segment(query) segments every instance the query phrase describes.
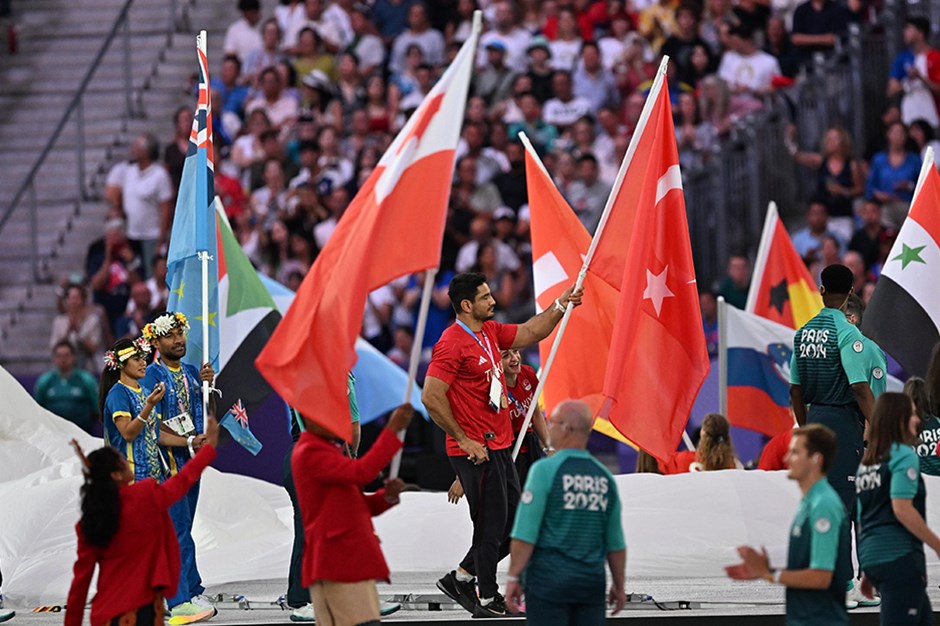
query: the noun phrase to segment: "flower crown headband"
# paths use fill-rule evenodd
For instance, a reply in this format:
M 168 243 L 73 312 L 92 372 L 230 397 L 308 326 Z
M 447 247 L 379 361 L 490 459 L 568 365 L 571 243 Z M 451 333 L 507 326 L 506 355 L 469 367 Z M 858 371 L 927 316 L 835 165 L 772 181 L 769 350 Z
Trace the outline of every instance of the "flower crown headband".
M 157 317 L 143 328 L 143 337 L 148 341 L 153 341 L 160 337 L 166 336 L 172 329 L 179 327 L 185 334 L 189 329 L 189 325 L 187 317 L 182 312 L 166 312 Z
M 111 370 L 120 370 L 124 362 L 134 357 L 139 356 L 144 357 L 151 353 L 151 347 L 149 342 L 144 337 L 140 337 L 133 342 L 133 345 L 124 348 L 117 351 L 109 350 L 104 354 L 104 364 Z

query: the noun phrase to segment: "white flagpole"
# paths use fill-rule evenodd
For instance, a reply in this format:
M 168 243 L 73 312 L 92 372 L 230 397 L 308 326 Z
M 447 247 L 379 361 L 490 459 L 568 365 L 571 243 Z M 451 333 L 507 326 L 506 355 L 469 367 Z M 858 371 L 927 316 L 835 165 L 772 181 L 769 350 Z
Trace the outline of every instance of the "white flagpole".
M 723 297 L 719 296 L 717 299 L 718 331 L 718 353 L 719 375 L 719 412 L 727 418 L 727 387 L 728 383 L 727 342 L 727 307 L 728 305 Z
M 654 81 L 611 192 L 576 281 L 575 290 L 582 286 L 589 266 L 597 247 L 624 178 L 638 146 L 639 140 L 643 133 L 658 95 L 664 83 L 668 56 L 664 56 Z M 530 405 L 520 431 L 520 435 L 526 432 L 530 424 L 559 346 L 565 331 L 574 305 L 569 303 L 561 321 L 548 357 L 542 366 L 538 384 L 534 394 L 534 400 Z M 545 174 L 550 179 L 546 169 L 525 134 L 520 132 L 519 136 L 526 149 Z M 524 437 L 519 436 L 513 450 L 513 459 L 517 459 Z
M 926 179 L 926 177 L 932 167 L 935 167 L 934 163 L 935 155 L 932 147 L 928 146 L 923 161 L 922 166 L 912 197 L 911 205 L 913 203 L 913 199 L 917 197 Z
M 433 268 L 426 271 L 415 334 L 409 362 L 408 377 L 405 389 L 404 403 L 409 403 L 415 382 L 423 346 L 423 342 L 431 297 L 438 270 L 438 268 Z M 403 449 L 399 449 L 391 463 L 389 478 L 396 478 L 399 474 Z M 405 433 L 403 430 L 399 435 L 399 439 L 403 441 Z
M 199 250 L 198 255 L 201 262 L 202 320 L 202 344 L 203 348 L 202 363 L 204 365 L 209 362 L 209 287 L 208 280 L 210 255 L 207 250 Z M 209 409 L 210 385 L 208 381 L 202 381 L 203 416 L 205 420 L 208 415 Z M 207 58 L 206 30 L 202 30 L 197 37 L 197 46 L 202 55 Z M 207 117 L 211 115 L 211 94 L 208 73 L 205 77 L 206 85 L 206 95 Z M 211 137 L 210 129 L 208 125 L 212 123 L 210 117 L 207 121 L 206 137 Z M 211 210 L 200 208 L 201 199 L 196 197 L 196 210 Z M 211 214 L 207 219 L 214 219 L 214 210 Z M 197 177 L 201 174 L 197 172 Z
M 765 269 L 771 246 L 774 230 L 779 217 L 775 201 L 770 201 L 768 206 L 759 246 L 754 265 L 751 282 L 745 307 L 745 312 L 755 313 L 760 286 L 761 278 Z

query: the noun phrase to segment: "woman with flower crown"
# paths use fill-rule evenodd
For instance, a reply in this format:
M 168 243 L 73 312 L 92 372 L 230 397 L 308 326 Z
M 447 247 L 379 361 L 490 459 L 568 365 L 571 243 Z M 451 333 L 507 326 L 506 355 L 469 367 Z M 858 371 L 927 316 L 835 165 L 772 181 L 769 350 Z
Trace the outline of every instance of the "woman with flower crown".
M 146 373 L 146 358 L 150 351 L 150 344 L 143 337 L 133 341 L 126 339 L 117 340 L 105 355 L 105 368 L 101 378 L 99 404 L 104 421 L 105 442 L 128 460 L 136 482 L 149 477 L 161 482 L 169 476 L 164 461 L 157 444 L 172 446 L 186 446 L 186 439 L 160 430 L 161 416 L 154 410 L 166 392 L 162 384 L 155 385 L 153 389 L 146 389 L 139 383 Z

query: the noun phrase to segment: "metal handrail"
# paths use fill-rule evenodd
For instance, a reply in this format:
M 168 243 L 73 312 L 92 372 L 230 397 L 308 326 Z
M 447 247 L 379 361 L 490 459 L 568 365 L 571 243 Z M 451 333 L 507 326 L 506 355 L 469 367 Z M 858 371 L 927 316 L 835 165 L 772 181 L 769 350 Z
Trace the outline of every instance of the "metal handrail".
M 108 33 L 75 93 L 41 152 L 10 203 L 0 217 L 0 231 L 1 233 L 26 193 L 31 196 L 31 224 L 36 221 L 36 203 L 35 182 L 40 170 L 72 116 L 76 112 L 77 132 L 77 160 L 78 190 L 82 198 L 86 198 L 84 152 L 84 122 L 83 99 L 91 82 L 121 28 L 124 40 L 123 71 L 125 98 L 125 113 L 128 118 L 135 114 L 132 94 L 133 86 L 131 70 L 129 12 L 135 0 L 125 0 Z M 37 228 L 31 228 L 31 240 L 30 253 L 33 271 L 38 280 L 38 269 L 36 261 L 38 237 Z M 176 23 L 178 0 L 171 0 L 168 27 L 168 33 L 172 31 Z

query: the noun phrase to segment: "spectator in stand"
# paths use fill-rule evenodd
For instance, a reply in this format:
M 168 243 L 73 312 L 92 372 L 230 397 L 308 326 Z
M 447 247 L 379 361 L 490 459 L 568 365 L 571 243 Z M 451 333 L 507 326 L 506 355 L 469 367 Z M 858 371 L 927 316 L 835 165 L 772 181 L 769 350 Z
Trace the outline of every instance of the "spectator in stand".
M 807 0 L 796 8 L 794 12 L 791 33 L 791 40 L 794 46 L 799 50 L 804 63 L 808 64 L 812 59 L 812 55 L 816 52 L 826 53 L 832 50 L 846 30 L 849 22 L 850 15 L 845 7 L 834 0 Z
M 156 138 L 149 133 L 137 137 L 130 146 L 133 162 L 120 169 L 120 177 L 112 182 L 116 185 L 118 202 L 126 219 L 127 235 L 143 258 L 144 268 L 149 268 L 159 246 L 167 244 L 172 218 L 174 192 L 170 178 L 160 161 L 159 144 Z
M 33 395 L 39 405 L 74 424 L 89 434 L 93 434 L 93 425 L 98 415 L 98 386 L 94 377 L 87 371 L 76 367 L 76 348 L 67 340 L 59 340 L 52 348 L 53 369 L 46 372 L 38 378 Z
M 262 47 L 263 41 L 257 27 L 261 17 L 261 9 L 259 0 L 239 0 L 237 9 L 241 12 L 242 17 L 230 25 L 226 31 L 223 43 L 224 54 L 234 54 L 244 63 L 248 54 L 257 49 Z
M 872 158 L 865 190 L 866 198 L 874 198 L 882 202 L 885 210 L 885 221 L 893 227 L 899 228 L 906 215 L 921 168 L 921 158 L 907 148 L 907 130 L 902 122 L 894 122 L 888 126 L 885 134 L 887 141 L 886 150 L 878 153 Z
M 701 125 L 701 120 L 698 109 L 698 103 L 693 93 L 682 93 L 679 97 L 678 106 L 675 111 L 675 127 L 680 166 L 687 170 L 694 168 L 699 164 L 699 140 L 700 128 L 705 129 Z
M 715 359 L 718 355 L 718 340 L 717 299 L 715 293 L 707 290 L 702 290 L 699 295 L 700 299 L 700 308 L 703 322 L 703 326 L 709 357 Z
M 249 52 L 243 64 L 241 78 L 245 85 L 255 86 L 261 73 L 265 68 L 273 66 L 287 57 L 280 50 L 282 34 L 282 28 L 276 18 L 269 18 L 262 24 L 261 31 L 262 45 Z M 246 98 L 242 98 L 242 109 Z
M 866 268 L 870 270 L 879 259 L 880 251 L 880 240 L 886 229 L 882 222 L 882 206 L 875 198 L 865 200 L 860 209 L 861 225 L 854 233 L 848 246 L 849 250 L 857 251 L 863 258 Z
M 465 121 L 463 130 L 462 139 L 457 146 L 456 158 L 461 158 L 466 155 L 474 156 L 477 160 L 477 180 L 480 184 L 492 180 L 498 173 L 508 171 L 509 165 L 506 155 L 494 148 L 485 145 L 487 135 L 486 125 L 480 122 Z
M 934 129 L 928 122 L 923 119 L 917 119 L 912 122 L 908 129 L 908 136 L 916 151 L 923 161 L 926 155 L 926 150 L 928 146 L 933 148 L 935 156 L 940 154 L 940 142 L 936 138 L 936 134 Z
M 525 132 L 533 145 L 540 153 L 553 150 L 555 142 L 559 134 L 558 129 L 553 125 L 545 121 L 542 114 L 542 107 L 534 94 L 530 92 L 521 95 L 519 99 L 520 107 L 523 119 L 508 126 L 508 132 L 511 137 L 517 137 L 520 131 Z
M 579 219 L 589 233 L 593 234 L 596 229 L 611 190 L 611 186 L 599 180 L 599 169 L 597 161 L 593 154 L 588 153 L 580 156 L 577 160 L 577 177 L 568 190 L 567 197 L 569 203 Z
M 773 91 L 772 79 L 781 73 L 780 66 L 774 57 L 758 48 L 754 40 L 754 31 L 743 25 L 737 25 L 729 31 L 729 50 L 725 52 L 719 65 L 718 76 L 728 83 L 732 93 L 730 109 L 732 115 L 743 116 L 762 109 L 764 105 L 764 97 Z
M 853 283 L 854 294 L 862 294 L 866 285 L 869 281 L 869 278 L 863 257 L 857 252 L 849 250 L 843 256 L 841 260 L 842 264 L 849 268 L 852 272 L 854 278 Z
M 573 71 L 579 58 L 583 40 L 580 35 L 574 12 L 568 8 L 561 8 L 558 13 L 558 22 L 557 33 L 554 38 L 550 38 L 551 62 L 552 70 L 563 71 L 567 73 Z
M 692 54 L 697 45 L 707 52 L 707 43 L 698 35 L 700 17 L 698 5 L 683 3 L 676 9 L 676 31 L 665 40 L 660 53 L 669 56 L 676 64 L 678 70 L 676 76 L 670 76 L 670 80 L 679 80 L 694 85 L 692 61 Z
M 654 56 L 647 40 L 637 32 L 632 32 L 627 34 L 625 41 L 626 48 L 621 63 L 617 68 L 617 82 L 625 104 L 635 95 L 639 95 L 641 99 L 640 110 L 645 100 L 641 94 L 636 93 L 640 85 L 647 84 L 653 79 L 658 68 L 658 63 L 654 61 Z
M 763 45 L 768 21 L 771 14 L 770 4 L 769 0 L 739 0 L 732 9 L 732 14 L 737 23 L 744 26 L 753 32 L 755 39 L 759 45 Z
M 729 258 L 727 266 L 727 274 L 719 283 L 717 291 L 718 295 L 723 297 L 728 304 L 742 310 L 745 309 L 751 277 L 751 270 L 748 258 L 740 254 L 732 254 Z
M 213 89 L 218 91 L 223 111 L 234 114 L 241 120 L 245 114 L 245 103 L 251 90 L 240 82 L 242 63 L 235 54 L 227 54 L 222 60 L 222 69 L 219 73 L 219 77 L 208 79 Z
M 597 41 L 603 65 L 609 71 L 616 73 L 623 62 L 627 47 L 626 38 L 632 27 L 630 18 L 625 12 L 619 11 L 610 16 L 610 20 L 606 34 Z
M 351 44 L 355 35 L 351 23 L 351 16 L 352 10 L 355 0 L 329 0 L 324 4 L 328 4 L 323 12 L 323 22 L 330 25 L 324 36 L 329 39 L 329 33 L 335 30 L 338 34 L 335 48 L 331 49 L 331 52 L 338 53 Z
M 102 329 L 102 321 L 94 307 L 88 305 L 85 289 L 80 285 L 68 285 L 65 302 L 65 312 L 56 316 L 52 324 L 49 344 L 52 348 L 62 341 L 68 341 L 75 350 L 78 365 L 90 371 L 98 371 L 100 362 L 99 357 L 103 355 L 105 338 Z
M 385 61 L 386 55 L 386 49 L 382 41 L 375 33 L 375 28 L 370 21 L 371 11 L 369 5 L 363 2 L 357 2 L 352 7 L 350 14 L 350 23 L 354 36 L 352 41 L 346 48 L 346 52 L 354 53 L 359 61 L 359 71 L 362 76 L 367 76 L 381 68 Z
M 457 0 L 456 5 L 446 18 L 446 20 L 441 29 L 449 48 L 455 45 L 461 45 L 470 37 L 472 30 L 473 14 L 478 8 L 476 0 Z
M 497 42 L 502 44 L 506 52 L 505 62 L 509 69 L 516 73 L 526 72 L 528 65 L 526 57 L 530 43 L 533 39 L 532 35 L 526 30 L 518 26 L 512 3 L 507 0 L 499 0 L 492 5 L 492 17 L 489 22 L 490 29 L 480 36 L 477 65 L 481 67 L 485 65 L 487 60 L 484 52 L 490 43 Z
M 798 151 L 794 144 L 790 143 L 790 149 L 797 163 L 816 171 L 816 197 L 827 206 L 831 218 L 830 227 L 844 240 L 849 240 L 854 226 L 853 202 L 864 192 L 864 181 L 861 164 L 854 159 L 851 138 L 845 130 L 839 127 L 831 127 L 824 134 L 819 153 Z
M 527 47 L 528 69 L 528 75 L 532 83 L 532 91 L 538 100 L 540 104 L 544 104 L 553 94 L 552 83 L 553 71 L 551 65 L 552 52 L 548 41 L 544 36 L 538 35 L 532 39 Z
M 275 221 L 285 215 L 288 208 L 285 177 L 282 162 L 275 158 L 269 158 L 264 165 L 264 186 L 251 193 L 250 202 L 252 214 L 259 219 L 265 229 L 270 229 Z
M 296 122 L 299 112 L 298 100 L 285 91 L 285 83 L 277 69 L 272 66 L 262 71 L 260 78 L 260 93 L 246 105 L 246 112 L 249 116 L 252 112 L 259 110 L 265 113 L 272 128 L 280 133 L 282 137 L 286 137 Z
M 413 44 L 420 46 L 423 52 L 425 62 L 435 67 L 439 66 L 444 62 L 445 42 L 441 33 L 431 27 L 427 17 L 427 8 L 422 2 L 416 2 L 408 8 L 408 29 L 396 37 L 390 54 L 389 69 L 394 72 L 400 72 L 404 67 L 404 57 L 409 46 Z
M 325 74 L 331 83 L 337 79 L 337 70 L 334 56 L 325 51 L 319 34 L 312 28 L 307 27 L 301 30 L 298 35 L 293 65 L 299 77 L 305 77 L 314 70 L 319 70 Z
M 279 6 L 275 8 L 273 19 L 277 20 L 282 37 L 287 32 L 293 30 L 299 31 L 306 19 L 304 1 L 302 0 L 280 0 Z
M 370 292 L 367 297 L 363 318 L 361 336 L 381 352 L 386 352 L 393 346 L 391 320 L 394 307 L 397 302 L 392 289 L 388 284 Z
M 733 19 L 733 15 L 731 11 L 731 3 L 727 0 L 707 0 L 705 4 L 705 16 L 699 28 L 700 35 L 708 44 L 712 55 L 720 56 L 724 49 L 722 38 L 722 29 L 725 28 L 729 19 Z
M 571 76 L 566 71 L 556 71 L 553 77 L 552 85 L 555 96 L 546 102 L 543 112 L 545 122 L 553 125 L 563 132 L 580 118 L 591 113 L 591 103 L 586 98 L 574 93 Z
M 940 52 L 929 46 L 930 22 L 927 17 L 911 16 L 906 19 L 903 34 L 904 41 L 908 48 L 898 53 L 893 62 L 889 76 L 887 91 L 889 98 L 900 96 L 901 120 L 906 126 L 919 119 L 923 119 L 933 128 L 940 126 L 940 118 L 938 114 L 937 101 L 940 96 Z
M 763 49 L 777 59 L 782 75 L 789 78 L 795 78 L 798 73 L 801 59 L 798 51 L 792 43 L 790 36 L 786 29 L 785 20 L 776 14 L 767 21 L 766 42 Z
M 700 84 L 699 111 L 704 129 L 700 138 L 703 142 L 700 146 L 701 151 L 712 145 L 717 146 L 719 138 L 728 135 L 731 125 L 730 108 L 730 95 L 727 83 L 717 76 L 713 75 L 703 79 Z
M 475 157 L 468 155 L 463 157 L 457 162 L 455 179 L 452 191 L 452 201 L 464 209 L 474 214 L 492 214 L 503 202 L 498 190 L 492 182 L 487 181 L 482 184 L 477 183 L 477 161 Z
M 369 130 L 374 133 L 389 133 L 397 131 L 398 127 L 397 114 L 398 104 L 394 94 L 387 92 L 385 81 L 380 74 L 373 74 L 366 79 L 366 94 L 367 98 L 366 109 L 369 120 Z
M 327 52 L 336 53 L 344 43 L 344 35 L 342 26 L 325 14 L 326 3 L 322 0 L 304 0 L 304 21 L 294 21 L 289 28 L 285 29 L 285 33 L 283 45 L 284 50 L 289 53 L 295 53 L 299 38 L 299 34 L 303 29 L 308 28 L 315 30 Z
M 152 316 L 156 313 L 151 303 L 152 299 L 152 294 L 146 282 L 136 282 L 131 286 L 129 299 L 127 308 L 123 316 L 116 321 L 114 334 L 116 339 L 125 338 L 133 340 L 140 336 L 144 326 L 151 321 Z
M 335 229 L 338 222 L 348 207 L 349 203 L 349 195 L 343 189 L 334 189 L 326 198 L 326 207 L 329 212 L 328 216 L 315 226 L 314 231 L 314 238 L 318 247 L 322 250 Z
M 190 136 L 192 131 L 193 115 L 192 109 L 187 106 L 180 106 L 173 115 L 174 129 L 174 139 L 164 148 L 163 159 L 163 164 L 170 176 L 171 188 L 174 192 L 174 204 L 175 202 L 176 192 L 179 188 L 183 167 L 189 144 Z
M 301 78 L 301 112 L 299 117 L 310 117 L 313 128 L 339 125 L 343 124 L 343 115 L 342 104 L 335 96 L 334 85 L 326 73 L 319 69 L 314 69 Z M 296 128 L 294 134 L 300 138 L 301 129 Z
M 316 141 L 320 150 L 320 155 L 318 161 L 320 179 L 326 179 L 330 181 L 329 190 L 337 189 L 345 186 L 352 178 L 354 170 L 354 164 L 343 156 L 340 149 L 339 134 L 336 128 L 331 126 L 324 126 L 319 131 Z
M 157 255 L 154 260 L 150 277 L 144 283 L 150 292 L 150 308 L 154 310 L 160 310 L 165 309 L 168 301 L 169 293 L 169 289 L 166 283 L 167 271 L 167 261 L 166 257 L 162 255 Z
M 505 44 L 499 40 L 493 40 L 486 44 L 485 50 L 486 62 L 475 74 L 473 82 L 473 92 L 475 96 L 483 98 L 489 107 L 507 99 L 510 94 L 510 90 L 516 75 L 514 71 L 508 67 L 505 62 L 507 51 Z
M 103 237 L 90 244 L 86 254 L 85 271 L 93 296 L 94 303 L 102 307 L 109 323 L 107 327 L 113 332 L 114 324 L 124 311 L 129 297 L 129 283 L 138 280 L 142 273 L 141 259 L 134 246 L 126 237 L 124 221 L 119 218 L 111 218 L 106 222 Z M 84 354 L 79 350 L 79 358 L 84 367 Z M 97 362 L 90 371 L 98 372 Z
M 377 0 L 372 6 L 372 18 L 386 46 L 391 46 L 396 37 L 405 31 L 408 25 L 408 17 L 410 9 L 413 5 L 418 4 L 421 0 Z
M 840 243 L 839 248 L 844 248 L 843 242 L 829 226 L 829 215 L 828 208 L 824 201 L 818 198 L 814 198 L 810 201 L 806 214 L 806 226 L 796 231 L 792 236 L 793 245 L 800 257 L 805 258 L 818 258 L 821 248 L 826 237 L 834 237 Z
M 679 5 L 679 0 L 655 0 L 657 1 L 640 12 L 637 31 L 650 42 L 654 51 L 658 53 L 668 37 L 677 31 L 676 16 L 676 10 Z
M 262 132 L 261 143 L 263 155 L 261 159 L 252 166 L 248 173 L 248 188 L 253 191 L 265 185 L 265 171 L 266 163 L 272 159 L 279 161 L 284 172 L 285 180 L 290 180 L 297 172 L 297 168 L 293 161 L 287 159 L 283 144 L 279 141 L 277 132 L 273 130 Z
M 515 140 L 516 135 L 511 135 L 514 139 L 507 145 L 504 151 L 510 167 L 508 171 L 497 174 L 492 181 L 497 189 L 502 203 L 515 211 L 519 210 L 521 206 L 527 202 L 527 194 L 525 164 L 525 150 L 521 142 Z
M 493 239 L 477 245 L 475 261 L 469 271 L 481 273 L 486 277 L 487 284 L 490 288 L 495 299 L 496 320 L 505 323 L 509 318 L 507 314 L 514 306 L 519 290 L 519 279 L 516 271 L 507 270 L 500 267 L 497 256 L 497 240 Z M 507 219 L 506 215 L 501 213 L 493 216 L 497 219 Z
M 588 101 L 592 111 L 596 111 L 605 106 L 615 107 L 619 105 L 619 94 L 615 77 L 610 71 L 603 67 L 599 49 L 597 44 L 589 41 L 582 45 L 581 58 L 572 76 L 573 91 Z
M 494 238 L 491 217 L 482 215 L 474 218 L 470 225 L 471 240 L 461 247 L 457 256 L 455 268 L 458 272 L 468 271 L 476 263 L 480 246 L 486 243 L 494 243 L 496 258 L 496 272 L 517 272 L 521 266 L 518 257 L 511 247 L 501 241 Z

